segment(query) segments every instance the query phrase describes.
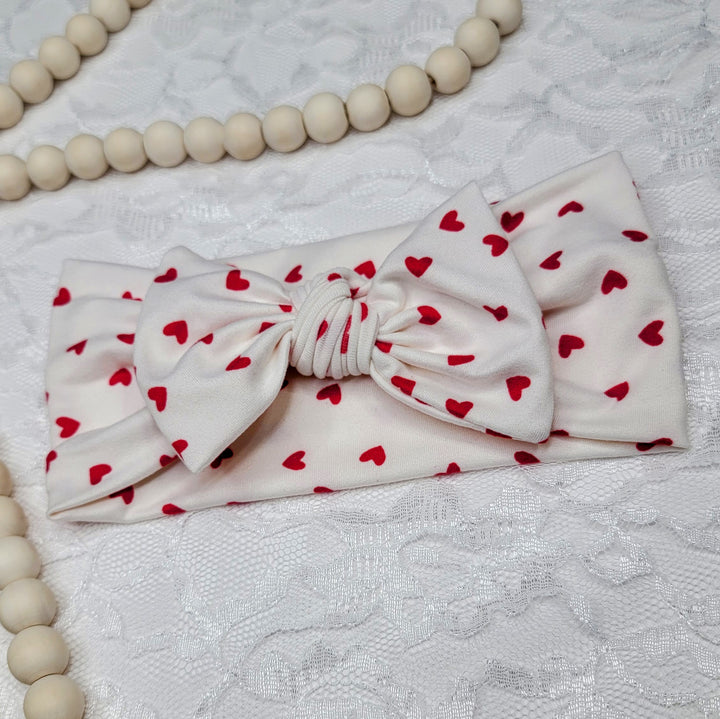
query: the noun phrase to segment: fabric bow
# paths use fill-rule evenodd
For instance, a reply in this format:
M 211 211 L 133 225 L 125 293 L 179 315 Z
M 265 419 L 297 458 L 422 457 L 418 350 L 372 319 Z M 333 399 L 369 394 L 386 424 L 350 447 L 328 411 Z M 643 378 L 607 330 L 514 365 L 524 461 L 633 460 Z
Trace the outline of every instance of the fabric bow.
M 476 185 L 470 184 L 430 215 L 385 260 L 375 273 L 333 268 L 304 282 L 299 271 L 293 271 L 281 282 L 260 273 L 204 259 L 182 246 L 168 252 L 145 298 L 136 333 L 135 358 L 137 381 L 155 422 L 191 472 L 201 471 L 268 408 L 281 390 L 289 365 L 305 376 L 341 378 L 352 375 L 368 374 L 382 389 L 398 401 L 446 422 L 537 444 L 549 435 L 554 410 L 549 348 L 539 306 L 505 236 Z

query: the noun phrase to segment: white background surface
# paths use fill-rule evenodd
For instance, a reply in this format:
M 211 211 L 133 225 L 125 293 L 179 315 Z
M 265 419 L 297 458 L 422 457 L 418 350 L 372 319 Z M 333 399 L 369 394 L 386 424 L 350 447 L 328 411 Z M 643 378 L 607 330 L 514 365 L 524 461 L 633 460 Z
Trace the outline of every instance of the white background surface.
M 504 40 L 500 56 L 457 97 L 438 98 L 418 119 L 398 119 L 373 136 L 353 133 L 332 147 L 309 145 L 290 157 L 268 153 L 249 165 L 227 159 L 210 167 L 191 162 L 172 170 L 149 168 L 129 177 L 113 173 L 94 183 L 75 182 L 56 194 L 33 193 L 18 204 L 0 206 L 0 454 L 12 469 L 50 585 L 61 603 L 57 624 L 72 648 L 70 674 L 85 688 L 91 719 L 272 718 L 283 719 L 469 719 L 473 717 L 639 718 L 720 716 L 720 293 L 719 190 L 720 1 L 646 0 L 637 3 L 585 0 L 527 0 L 523 27 Z M 209 258 L 297 243 L 417 219 L 471 179 L 478 179 L 491 201 L 615 147 L 620 150 L 634 175 L 677 294 L 682 325 L 693 449 L 687 454 L 506 469 L 195 513 L 127 527 L 51 523 L 45 518 L 44 469 L 47 430 L 42 377 L 50 306 L 62 260 L 69 257 L 154 265 L 168 248 L 182 243 Z M 470 0 L 279 1 L 155 0 L 93 60 L 13 129 L 0 134 L 0 151 L 25 156 L 36 143 L 64 144 L 79 131 L 103 135 L 121 124 L 142 130 L 155 119 L 187 120 L 204 113 L 222 120 L 240 109 L 262 114 L 278 103 L 303 104 L 314 93 L 326 89 L 344 96 L 360 81 L 381 82 L 399 62 L 423 62 L 433 48 L 450 42 L 455 27 L 474 10 Z M 0 0 L 0 78 L 86 5 L 79 0 Z M 20 718 L 23 687 L 0 664 L 0 718 Z M 3 655 L 11 636 L 0 629 Z

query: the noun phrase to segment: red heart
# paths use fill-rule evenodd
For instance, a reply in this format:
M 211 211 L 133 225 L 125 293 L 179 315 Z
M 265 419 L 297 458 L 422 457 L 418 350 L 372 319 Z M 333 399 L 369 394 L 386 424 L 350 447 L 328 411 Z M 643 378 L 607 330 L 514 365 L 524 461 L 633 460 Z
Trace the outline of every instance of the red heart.
M 448 412 L 453 415 L 459 418 L 465 418 L 465 417 L 473 407 L 473 403 L 469 401 L 462 401 L 462 402 L 452 399 L 447 399 L 445 405 Z
M 374 264 L 371 260 L 367 260 L 354 268 L 355 272 L 361 275 L 363 275 L 369 279 L 373 278 L 376 272 L 376 269 Z
M 176 515 L 181 514 L 187 511 L 172 503 L 168 503 L 162 506 L 162 512 L 167 515 Z
M 167 399 L 167 389 L 163 386 L 156 386 L 150 388 L 147 393 L 148 398 L 156 403 L 157 412 L 161 412 L 165 410 Z
M 336 382 L 321 389 L 317 392 L 316 397 L 319 400 L 329 399 L 332 405 L 336 405 L 340 403 L 342 396 L 340 387 Z
M 48 472 L 50 467 L 50 465 L 57 457 L 58 456 L 56 450 L 52 450 L 47 454 L 46 459 L 46 472 Z
M 562 265 L 559 261 L 560 256 L 563 254 L 563 251 L 557 251 L 551 255 L 541 262 L 539 266 L 544 269 L 549 270 L 553 270 L 557 269 Z
M 486 428 L 485 433 L 491 436 L 494 436 L 499 438 L 512 439 L 512 437 L 508 435 L 498 432 L 489 428 Z
M 234 455 L 233 451 L 229 446 L 226 449 L 222 451 L 220 455 L 213 460 L 210 465 L 211 468 L 215 469 L 219 468 L 224 460 L 232 458 Z
M 71 295 L 68 289 L 61 287 L 53 301 L 53 306 L 60 306 L 68 304 L 71 300 Z
M 109 385 L 112 386 L 116 384 L 121 384 L 125 386 L 129 386 L 132 381 L 132 375 L 130 371 L 126 368 L 121 368 L 112 375 L 109 380 Z
M 167 324 L 163 329 L 163 334 L 169 337 L 173 337 L 174 336 L 179 344 L 183 344 L 187 341 L 188 335 L 188 330 L 187 323 L 183 320 L 179 320 Z
M 327 276 L 327 280 L 331 282 L 338 279 L 342 279 L 342 277 L 339 273 L 335 272 L 333 273 L 332 273 Z
M 571 201 L 562 207 L 558 212 L 558 217 L 562 217 L 570 212 L 574 213 L 578 213 L 583 211 L 584 209 L 583 205 L 575 201 Z
M 188 442 L 183 439 L 179 439 L 172 442 L 171 445 L 178 455 L 182 457 L 182 453 L 186 450 L 188 446 Z
M 129 344 L 133 344 L 134 342 L 135 336 L 132 332 L 127 334 L 118 334 L 117 339 L 124 343 Z
M 56 419 L 56 423 L 61 429 L 60 438 L 68 438 L 74 435 L 80 427 L 80 422 L 70 417 L 60 417 Z
M 514 401 L 519 401 L 521 398 L 523 390 L 527 388 L 531 385 L 531 380 L 526 376 L 514 376 L 507 379 L 506 383 L 510 397 Z
M 287 313 L 292 312 L 294 306 L 285 304 L 280 304 L 279 307 L 282 312 Z
M 497 321 L 501 321 L 505 320 L 508 316 L 508 311 L 506 306 L 502 305 L 495 308 L 489 307 L 491 306 L 484 305 L 483 308 L 494 316 Z
M 359 461 L 364 462 L 372 461 L 378 466 L 382 465 L 386 460 L 386 455 L 384 449 L 381 445 L 369 449 L 362 453 L 359 458 Z
M 461 470 L 458 464 L 453 462 L 448 465 L 446 472 L 438 472 L 433 476 L 438 477 L 446 476 L 461 472 Z
M 615 398 L 618 402 L 625 398 L 629 391 L 629 385 L 627 381 L 625 381 L 610 388 L 603 393 L 610 398 Z
M 283 466 L 291 470 L 295 470 L 296 471 L 304 469 L 306 466 L 305 462 L 303 462 L 303 458 L 306 454 L 305 451 L 297 451 L 287 457 L 282 463 Z
M 317 335 L 316 338 L 318 340 L 325 334 L 329 326 L 327 320 L 323 319 L 318 329 Z
M 524 212 L 519 212 L 513 215 L 509 212 L 504 212 L 501 217 L 501 225 L 506 232 L 510 232 L 517 228 L 520 225 L 524 218 Z
M 239 291 L 249 289 L 250 283 L 248 280 L 241 277 L 241 271 L 238 269 L 234 269 L 229 271 L 226 278 L 226 287 L 228 290 Z
M 66 352 L 75 352 L 77 356 L 81 355 L 85 348 L 87 340 L 83 340 L 68 348 L 67 348 Z
M 585 344 L 582 338 L 576 336 L 563 334 L 559 340 L 559 349 L 558 349 L 560 357 L 564 358 L 568 358 L 573 350 L 578 349 L 582 349 L 585 345 Z
M 417 308 L 421 316 L 419 321 L 421 324 L 432 325 L 436 323 L 441 319 L 441 315 L 436 309 L 431 306 L 420 306 Z
M 639 333 L 638 337 L 645 343 L 651 346 L 658 346 L 663 343 L 664 339 L 659 333 L 665 323 L 659 319 L 651 322 Z
M 258 333 L 259 334 L 270 328 L 276 324 L 272 322 L 264 321 L 261 325 L 259 330 Z
M 240 355 L 231 361 L 226 367 L 226 371 L 232 371 L 245 368 L 251 364 L 251 359 L 247 357 Z
M 303 279 L 303 277 L 301 273 L 302 265 L 297 265 L 287 274 L 284 281 L 287 283 L 292 283 L 297 282 Z
M 95 485 L 99 483 L 106 475 L 112 471 L 112 467 L 107 464 L 99 464 L 92 466 L 89 470 L 89 477 L 91 485 Z
M 173 281 L 177 278 L 178 274 L 176 269 L 171 267 L 162 275 L 158 276 L 154 278 L 154 282 L 159 283 L 165 283 Z
M 134 497 L 134 486 L 131 485 L 122 490 L 115 492 L 109 494 L 108 496 L 111 498 L 121 497 L 126 505 L 128 505 L 133 501 Z
M 657 445 L 668 446 L 673 446 L 673 440 L 667 437 L 663 437 L 655 440 L 651 442 L 640 442 L 636 443 L 637 450 L 643 452 L 647 451 L 651 449 Z
M 557 429 L 559 430 L 554 430 L 550 432 L 551 436 L 560 436 L 567 437 L 570 435 L 569 434 L 566 430 L 562 429 Z
M 483 238 L 482 242 L 491 247 L 491 253 L 494 258 L 500 256 L 507 250 L 509 242 L 505 238 L 495 234 L 489 234 Z
M 643 232 L 635 230 L 626 230 L 621 233 L 629 239 L 634 242 L 642 242 L 648 239 L 648 235 Z
M 532 454 L 528 452 L 524 451 L 518 451 L 514 453 L 514 459 L 520 464 L 533 464 L 538 463 L 541 461 Z
M 620 273 L 614 270 L 609 270 L 606 274 L 602 282 L 601 289 L 602 293 L 606 295 L 616 288 L 621 290 L 627 287 L 627 279 Z
M 132 293 L 128 291 L 125 291 L 122 296 L 123 299 L 127 299 L 137 301 L 142 301 L 142 298 L 138 297 L 138 298 L 133 297 Z
M 171 456 L 163 454 L 159 459 L 159 462 L 162 467 L 164 467 L 170 464 L 176 460 L 178 458 L 175 456 Z
M 398 388 L 400 391 L 409 396 L 411 396 L 414 388 L 417 382 L 397 375 L 391 378 L 391 384 Z
M 440 223 L 439 228 L 446 231 L 455 232 L 461 231 L 465 226 L 465 224 L 457 219 L 458 215 L 457 210 L 452 210 L 445 214 Z
M 468 355 L 448 355 L 448 365 L 453 366 L 464 364 L 471 362 L 475 359 L 475 355 L 470 354 Z
M 334 490 L 324 486 L 315 486 L 313 490 L 314 493 L 332 493 Z
M 408 270 L 416 277 L 421 277 L 434 261 L 429 257 L 416 258 L 411 256 L 405 259 L 405 264 Z
M 367 318 L 368 314 L 368 308 L 366 303 L 362 302 L 360 303 L 361 307 L 361 322 L 365 320 Z
M 389 353 L 392 347 L 392 343 L 377 340 L 374 345 L 383 353 Z
M 343 332 L 341 343 L 341 354 L 346 354 L 348 350 L 349 344 L 349 335 L 351 326 L 352 318 L 351 314 L 347 319 Z

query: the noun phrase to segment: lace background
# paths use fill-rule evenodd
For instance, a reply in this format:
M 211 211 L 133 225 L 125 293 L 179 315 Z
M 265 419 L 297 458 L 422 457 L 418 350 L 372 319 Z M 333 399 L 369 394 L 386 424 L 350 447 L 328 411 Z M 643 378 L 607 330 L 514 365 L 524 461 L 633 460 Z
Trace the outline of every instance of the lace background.
M 85 688 L 91 719 L 269 719 L 688 718 L 720 716 L 720 254 L 717 226 L 720 212 L 720 0 L 527 0 L 522 28 L 503 41 L 501 55 L 457 97 L 437 97 L 417 119 L 396 119 L 374 135 L 352 133 L 335 146 L 309 145 L 291 156 L 268 153 L 249 165 L 234 161 L 109 176 L 0 207 L 0 454 L 10 466 L 44 564 L 43 575 L 60 600 L 57 624 L 72 648 L 70 674 Z M 43 368 L 50 306 L 62 260 L 69 257 L 155 265 L 167 249 L 180 243 L 211 257 L 261 250 L 417 219 L 473 178 L 479 180 L 488 200 L 498 199 L 615 147 L 632 170 L 677 294 L 682 325 L 693 449 L 685 455 L 512 468 L 207 511 L 125 527 L 52 523 L 45 518 L 44 461 L 48 428 L 43 405 Z M 202 0 L 153 0 L 96 58 L 0 139 L 0 150 L 25 156 L 36 143 L 64 144 L 79 131 L 103 135 L 118 125 L 142 128 L 162 117 L 182 123 L 205 113 L 223 120 L 238 109 L 262 114 L 277 103 L 302 104 L 324 89 L 344 96 L 360 81 L 381 82 L 400 62 L 422 63 L 433 48 L 450 42 L 456 25 L 473 12 L 473 0 Z M 85 0 L 0 0 L 0 78 L 85 7 Z M 2 663 L 0 667 L 0 718 L 20 718 L 23 690 Z M 11 637 L 0 628 L 3 656 Z

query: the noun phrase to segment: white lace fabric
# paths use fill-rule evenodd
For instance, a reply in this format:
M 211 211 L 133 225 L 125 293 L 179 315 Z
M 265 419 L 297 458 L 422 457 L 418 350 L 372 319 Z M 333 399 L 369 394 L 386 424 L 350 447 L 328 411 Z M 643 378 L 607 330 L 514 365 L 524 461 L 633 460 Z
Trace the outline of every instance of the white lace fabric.
M 59 598 L 58 626 L 72 649 L 70 673 L 85 689 L 91 719 L 227 719 L 241 716 L 280 719 L 470 719 L 474 717 L 648 718 L 720 716 L 720 269 L 717 127 L 720 90 L 720 4 L 715 0 L 646 0 L 636 3 L 526 0 L 523 26 L 503 42 L 500 56 L 455 97 L 440 97 L 417 119 L 398 119 L 373 135 L 353 133 L 334 146 L 309 145 L 290 157 L 269 153 L 252 163 L 224 162 L 106 177 L 0 207 L 0 454 L 11 468 L 43 562 L 43 576 Z M 620 150 L 632 173 L 676 292 L 683 337 L 692 449 L 672 455 L 508 468 L 210 510 L 128 526 L 58 523 L 45 518 L 44 458 L 48 432 L 42 381 L 51 304 L 62 262 L 66 257 L 153 266 L 170 247 L 182 244 L 209 258 L 256 252 L 413 220 L 474 179 L 489 200 L 502 198 L 611 148 Z M 381 80 L 399 62 L 421 62 L 433 48 L 446 43 L 474 3 L 401 0 L 365 3 L 153 0 L 107 48 L 0 139 L 0 151 L 24 155 L 39 142 L 63 144 L 80 130 L 103 136 L 117 125 L 142 129 L 157 118 L 179 121 L 206 114 L 223 119 L 239 109 L 262 113 L 283 101 L 301 106 L 313 93 L 329 89 L 344 97 L 357 82 Z M 86 6 L 82 1 L 0 0 L 0 77 Z M 20 717 L 24 688 L 0 664 L 0 718 Z M 12 637 L 2 631 L 1 654 Z

